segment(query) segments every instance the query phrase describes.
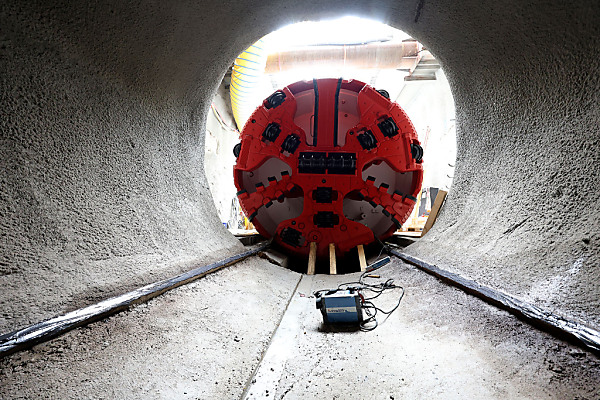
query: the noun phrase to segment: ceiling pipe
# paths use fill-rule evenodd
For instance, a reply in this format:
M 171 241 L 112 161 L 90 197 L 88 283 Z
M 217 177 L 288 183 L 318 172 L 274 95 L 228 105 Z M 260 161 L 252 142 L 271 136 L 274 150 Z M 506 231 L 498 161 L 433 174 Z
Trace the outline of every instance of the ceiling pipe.
M 413 66 L 422 46 L 416 41 L 410 40 L 399 42 L 379 42 L 360 45 L 326 46 L 310 46 L 272 53 L 268 55 L 265 69 L 265 73 L 272 74 L 283 72 L 298 68 L 311 68 L 321 65 L 329 67 L 347 67 L 361 69 L 409 69 Z
M 305 69 L 321 66 L 329 68 L 382 69 L 399 69 L 412 72 L 421 58 L 422 45 L 413 39 L 401 41 L 374 42 L 357 45 L 325 45 L 298 47 L 283 51 L 267 53 L 265 42 L 261 39 L 236 58 L 232 69 L 230 93 L 233 114 L 237 125 L 240 130 L 245 124 L 247 119 L 256 106 L 255 94 L 260 81 L 264 74 L 275 74 L 296 69 Z

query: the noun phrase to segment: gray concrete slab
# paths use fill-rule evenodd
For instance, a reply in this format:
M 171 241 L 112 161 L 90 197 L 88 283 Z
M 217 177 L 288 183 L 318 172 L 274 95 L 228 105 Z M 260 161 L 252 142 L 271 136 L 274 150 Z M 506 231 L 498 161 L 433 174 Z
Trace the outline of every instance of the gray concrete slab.
M 597 399 L 600 395 L 600 359 L 522 323 L 510 315 L 445 284 L 418 270 L 397 260 L 378 271 L 382 279 L 393 278 L 407 290 L 399 309 L 373 332 L 332 332 L 322 329 L 320 312 L 314 308 L 313 291 L 356 279 L 358 274 L 339 276 L 301 276 L 258 258 L 252 258 L 173 291 L 129 311 L 67 334 L 53 341 L 0 360 L 0 398 L 113 399 L 265 399 L 404 399 Z M 396 294 L 392 293 L 381 298 L 377 305 L 385 309 L 394 305 Z
M 175 290 L 131 310 L 69 333 L 52 341 L 0 360 L 0 399 L 219 399 L 239 398 L 270 339 L 295 288 L 300 275 L 273 265 L 261 259 L 254 257 Z
M 322 329 L 320 312 L 314 307 L 314 298 L 308 296 L 315 290 L 335 287 L 340 283 L 357 278 L 358 274 L 342 276 L 304 276 L 248 390 L 245 399 L 349 399 L 564 399 L 568 398 L 595 399 L 600 396 L 600 362 L 596 357 L 524 324 L 505 312 L 495 308 L 397 260 L 394 264 L 379 270 L 382 278 L 393 278 L 407 290 L 400 308 L 373 332 L 328 332 Z M 376 301 L 377 305 L 385 309 L 393 307 L 397 294 L 389 293 Z

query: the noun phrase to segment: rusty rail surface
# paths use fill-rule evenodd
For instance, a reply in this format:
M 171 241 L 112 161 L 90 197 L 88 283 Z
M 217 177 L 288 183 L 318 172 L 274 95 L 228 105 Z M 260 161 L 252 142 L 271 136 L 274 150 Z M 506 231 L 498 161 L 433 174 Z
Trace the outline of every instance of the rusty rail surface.
M 168 291 L 243 260 L 264 250 L 271 242 L 267 242 L 253 249 L 204 266 L 196 268 L 171 278 L 147 285 L 127 293 L 104 300 L 100 302 L 29 326 L 0 336 L 0 357 L 8 355 L 31 347 L 37 344 L 48 340 L 74 329 L 128 309 L 134 305 L 143 303 Z
M 560 316 L 518 299 L 512 296 L 479 284 L 475 281 L 467 279 L 459 275 L 442 269 L 417 258 L 390 248 L 390 253 L 404 261 L 415 266 L 445 282 L 450 284 L 495 306 L 507 311 L 530 324 L 559 338 L 566 340 L 600 356 L 600 332 L 579 322 Z

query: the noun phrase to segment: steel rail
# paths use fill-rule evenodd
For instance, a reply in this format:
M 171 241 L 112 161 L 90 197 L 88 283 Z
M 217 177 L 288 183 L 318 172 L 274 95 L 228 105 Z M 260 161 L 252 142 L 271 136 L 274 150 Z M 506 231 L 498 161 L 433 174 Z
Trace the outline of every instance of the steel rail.
M 600 332 L 575 320 L 554 314 L 541 308 L 518 299 L 510 295 L 482 285 L 472 280 L 467 279 L 455 273 L 450 272 L 412 256 L 390 248 L 388 252 L 408 263 L 413 265 L 443 281 L 459 288 L 464 291 L 514 315 L 539 329 L 547 332 L 561 339 L 567 340 L 595 354 L 600 357 Z
M 126 310 L 132 306 L 143 303 L 168 291 L 243 260 L 260 252 L 270 245 L 270 241 L 253 249 L 204 266 L 198 267 L 174 277 L 150 284 L 124 294 L 107 299 L 100 302 L 29 326 L 0 336 L 0 358 L 28 348 L 56 337 L 69 331 Z

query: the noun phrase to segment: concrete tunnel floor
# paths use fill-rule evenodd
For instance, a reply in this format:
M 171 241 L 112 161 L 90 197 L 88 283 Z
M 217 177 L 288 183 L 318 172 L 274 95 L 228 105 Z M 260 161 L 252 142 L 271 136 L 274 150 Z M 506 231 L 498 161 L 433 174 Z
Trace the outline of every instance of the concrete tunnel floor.
M 0 360 L 0 398 L 121 399 L 235 399 L 239 398 L 310 399 L 430 399 L 434 398 L 453 399 L 600 399 L 600 360 L 593 355 L 533 328 L 510 315 L 454 288 L 397 259 L 380 270 L 381 279 L 393 278 L 407 290 L 400 308 L 373 332 L 324 332 L 320 330 L 321 314 L 314 306 L 313 291 L 357 279 L 360 274 L 307 276 L 295 273 L 257 257 L 253 257 L 119 314 L 68 333 L 56 339 Z M 391 308 L 397 297 L 393 292 L 376 304 L 384 308 Z

